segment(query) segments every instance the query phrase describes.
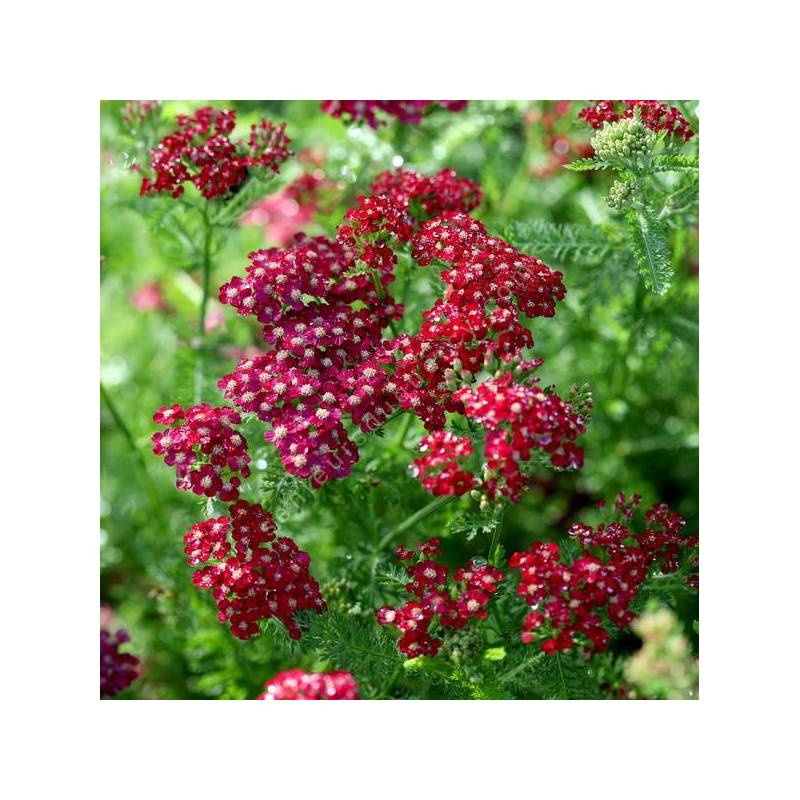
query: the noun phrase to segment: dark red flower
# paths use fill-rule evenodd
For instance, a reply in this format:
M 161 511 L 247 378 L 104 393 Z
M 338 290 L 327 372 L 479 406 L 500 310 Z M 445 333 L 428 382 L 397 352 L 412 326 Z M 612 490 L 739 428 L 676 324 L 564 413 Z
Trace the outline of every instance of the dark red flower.
M 528 551 L 513 553 L 508 566 L 519 571 L 521 577 L 516 591 L 533 610 L 525 618 L 521 638 L 524 643 L 538 642 L 543 651 L 549 654 L 572 649 L 577 637 L 587 649 L 603 653 L 610 639 L 606 621 L 620 629 L 628 627 L 634 618 L 630 607 L 647 577 L 657 571 L 667 573 L 676 571 L 688 548 L 697 542 L 696 537 L 688 537 L 681 532 L 686 521 L 662 504 L 656 504 L 645 515 L 646 529 L 638 535 L 621 522 L 599 525 L 596 529 L 579 522 L 572 526 L 569 533 L 582 546 L 579 554 L 568 561 L 559 544 L 539 541 L 532 543 Z M 626 511 L 632 508 L 621 494 L 616 504 L 621 520 L 627 520 Z M 691 575 L 686 585 L 692 586 Z
M 191 182 L 208 199 L 226 196 L 247 178 L 249 169 L 259 167 L 278 173 L 280 164 L 292 154 L 288 147 L 290 141 L 285 134 L 285 124 L 276 127 L 273 123 L 263 119 L 256 125 L 252 125 L 249 139 L 234 142 L 228 137 L 235 127 L 236 113 L 232 110 L 207 107 L 198 110 L 192 115 L 178 115 L 178 128 L 152 149 L 150 167 L 155 176 L 144 178 L 140 189 L 141 196 L 168 192 L 177 198 L 184 192 L 184 183 Z
M 231 516 L 215 518 L 194 525 L 183 538 L 189 566 L 205 565 L 195 571 L 192 581 L 198 587 L 211 590 L 218 607 L 220 621 L 229 622 L 234 636 L 245 640 L 258 634 L 260 621 L 275 617 L 282 622 L 293 639 L 300 638 L 301 632 L 293 616 L 296 612 L 308 609 L 320 612 L 326 609 L 318 585 L 309 572 L 310 558 L 306 552 L 300 550 L 292 539 L 285 537 L 276 538 L 273 517 L 260 506 L 241 501 L 229 506 Z
M 605 123 L 631 117 L 637 113 L 646 127 L 655 131 L 665 131 L 685 141 L 691 139 L 695 134 L 688 121 L 678 109 L 656 100 L 604 100 L 580 110 L 578 116 L 596 129 L 601 128 Z
M 466 108 L 468 101 L 460 101 L 446 100 L 441 101 L 419 100 L 326 100 L 321 102 L 322 111 L 336 118 L 343 118 L 349 123 L 365 121 L 371 128 L 376 128 L 385 123 L 384 119 L 378 117 L 376 112 L 382 112 L 390 117 L 394 117 L 404 124 L 417 124 L 421 122 L 425 114 L 438 106 L 452 112 L 457 112 Z
M 122 629 L 118 630 L 115 634 L 101 627 L 100 632 L 100 698 L 109 698 L 123 691 L 138 677 L 140 661 L 137 657 L 129 653 L 120 652 L 120 646 L 128 642 L 129 637 L 126 631 Z

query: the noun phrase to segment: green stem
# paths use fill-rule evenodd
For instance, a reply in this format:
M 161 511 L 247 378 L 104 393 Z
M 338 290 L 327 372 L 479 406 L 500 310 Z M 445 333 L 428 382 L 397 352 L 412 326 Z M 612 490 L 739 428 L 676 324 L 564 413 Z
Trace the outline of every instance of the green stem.
M 409 431 L 411 423 L 413 422 L 414 416 L 412 413 L 406 413 L 406 416 L 398 432 L 398 434 L 394 444 L 394 449 L 398 450 L 402 449 Z
M 514 174 L 507 186 L 504 196 L 499 205 L 498 214 L 506 218 L 512 216 L 518 205 L 520 197 L 525 188 L 531 181 L 529 169 L 531 152 L 533 143 L 533 126 L 527 126 L 523 148 Z
M 494 564 L 493 559 L 498 543 L 505 515 L 508 506 L 505 502 L 500 511 L 493 531 L 488 553 L 488 559 L 489 564 Z
M 203 251 L 201 263 L 202 271 L 202 293 L 199 316 L 198 347 L 198 355 L 195 372 L 195 403 L 202 402 L 204 387 L 204 381 L 206 350 L 206 320 L 210 289 L 211 265 L 211 244 L 213 232 L 213 225 L 209 218 L 208 202 L 203 208 Z
M 156 488 L 152 481 L 145 462 L 132 434 L 106 388 L 101 381 L 100 387 L 101 397 L 126 442 L 131 453 L 141 472 L 143 487 L 148 495 L 154 511 L 162 524 L 166 529 L 166 520 Z
M 385 293 L 378 274 L 377 270 L 373 269 L 371 271 L 373 281 L 377 291 L 379 299 L 383 306 L 385 303 Z M 390 319 L 388 324 L 392 333 L 395 338 L 399 335 L 394 324 L 394 321 Z
M 438 497 L 406 519 L 406 520 L 386 534 L 380 541 L 376 549 L 379 551 L 385 547 L 397 536 L 412 527 L 432 514 L 440 508 L 450 503 L 456 499 L 455 494 L 442 497 Z
M 618 362 L 619 368 L 618 378 L 615 382 L 617 386 L 616 396 L 622 396 L 627 385 L 629 374 L 628 358 L 634 352 L 638 337 L 646 292 L 644 281 L 640 279 L 637 283 L 633 309 L 633 318 L 629 329 L 628 336 Z

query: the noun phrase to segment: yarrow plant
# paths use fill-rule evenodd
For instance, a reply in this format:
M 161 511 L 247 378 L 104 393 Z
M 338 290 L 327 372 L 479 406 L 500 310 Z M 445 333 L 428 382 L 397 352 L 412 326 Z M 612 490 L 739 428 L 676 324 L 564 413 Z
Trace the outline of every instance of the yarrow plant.
M 356 682 L 348 672 L 316 673 L 306 673 L 299 670 L 290 670 L 279 674 L 265 683 L 264 691 L 257 699 L 264 700 L 355 700 L 360 699 Z
M 133 103 L 122 112 L 126 146 L 143 181 L 134 206 L 172 246 L 168 256 L 188 273 L 142 275 L 131 286 L 159 286 L 137 305 L 163 312 L 136 321 L 170 329 L 173 344 L 156 355 L 165 368 L 156 396 L 165 404 L 130 426 L 104 386 L 104 426 L 114 425 L 137 460 L 143 492 L 130 531 L 168 530 L 181 518 L 171 555 L 139 581 L 158 613 L 120 606 L 140 631 L 158 616 L 165 631 L 141 637 L 150 697 L 170 685 L 169 696 L 281 699 L 637 697 L 625 668 L 649 601 L 679 609 L 682 627 L 692 623 L 697 586 L 697 538 L 684 531 L 696 510 L 684 492 L 694 430 L 682 417 L 692 398 L 691 372 L 671 370 L 689 345 L 666 331 L 677 316 L 685 338 L 693 323 L 680 286 L 670 308 L 658 305 L 676 265 L 688 259 L 697 129 L 693 108 L 652 101 L 602 101 L 579 114 L 592 128 L 576 126 L 577 109 L 568 101 L 539 104 L 540 116 L 511 101 L 464 113 L 467 101 L 323 101 L 323 113 L 376 132 L 338 129 L 314 106 L 289 125 L 301 155 L 280 174 L 291 154 L 285 124 L 259 119 L 251 104 L 232 109 L 203 107 L 169 123 L 161 118 L 173 105 Z M 123 506 L 114 495 L 102 508 L 112 519 L 104 592 L 120 593 L 114 565 L 140 558 L 154 539 L 120 540 L 113 522 Z M 627 475 L 676 502 L 681 516 L 660 502 L 642 512 L 637 494 L 594 511 L 591 496 L 616 489 L 614 475 Z M 482 157 L 459 157 L 445 138 L 429 153 L 430 137 L 440 130 L 479 138 Z M 139 447 L 147 438 L 168 471 L 142 463 Z M 497 132 L 520 139 L 512 157 L 496 153 Z M 158 482 L 171 476 L 181 493 L 168 509 Z M 578 195 L 601 224 L 576 221 Z M 185 325 L 180 311 L 192 302 L 200 309 L 194 324 Z M 147 644 L 165 646 L 165 655 L 149 659 Z M 650 452 L 659 452 L 658 473 L 649 474 Z M 672 475 L 665 454 L 681 461 Z M 410 131 L 431 113 L 436 122 Z M 682 450 L 668 444 L 678 430 Z
M 120 629 L 113 633 L 106 629 L 100 628 L 100 698 L 109 698 L 127 689 L 139 675 L 140 663 L 139 658 L 128 652 L 121 652 L 120 647 L 130 641 L 127 631 Z
M 326 100 L 321 103 L 321 111 L 336 118 L 342 118 L 351 123 L 366 122 L 371 128 L 377 128 L 386 122 L 377 114 L 379 112 L 404 124 L 419 124 L 425 115 L 438 107 L 454 112 L 463 111 L 467 106 L 467 101 L 443 100 L 439 101 L 423 100 Z
M 247 444 L 243 436 L 232 427 L 241 422 L 241 417 L 235 410 L 225 407 L 214 407 L 204 404 L 186 409 L 177 404 L 170 407 L 163 407 L 156 412 L 153 419 L 159 425 L 166 426 L 167 430 L 153 434 L 153 452 L 164 457 L 166 465 L 175 467 L 177 477 L 176 488 L 211 498 L 215 497 L 225 502 L 238 499 L 241 477 L 246 477 L 250 474 Z

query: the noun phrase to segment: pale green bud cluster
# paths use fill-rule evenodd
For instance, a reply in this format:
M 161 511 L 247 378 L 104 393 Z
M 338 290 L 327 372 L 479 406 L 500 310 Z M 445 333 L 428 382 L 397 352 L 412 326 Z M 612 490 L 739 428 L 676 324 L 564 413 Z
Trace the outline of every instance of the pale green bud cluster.
M 621 160 L 626 161 L 635 160 L 651 151 L 656 141 L 656 134 L 645 126 L 639 118 L 634 116 L 611 123 L 606 123 L 600 131 L 590 140 L 598 158 L 605 161 L 610 160 Z
M 692 657 L 687 640 L 682 633 L 678 622 L 672 611 L 666 608 L 651 607 L 632 623 L 631 627 L 643 640 L 643 647 L 630 658 L 625 666 L 625 677 L 647 697 L 667 699 L 689 699 L 697 697 L 698 670 L 696 660 Z
M 633 182 L 615 180 L 611 188 L 609 194 L 606 198 L 607 205 L 611 208 L 617 210 L 621 210 L 629 207 L 633 204 L 635 187 Z

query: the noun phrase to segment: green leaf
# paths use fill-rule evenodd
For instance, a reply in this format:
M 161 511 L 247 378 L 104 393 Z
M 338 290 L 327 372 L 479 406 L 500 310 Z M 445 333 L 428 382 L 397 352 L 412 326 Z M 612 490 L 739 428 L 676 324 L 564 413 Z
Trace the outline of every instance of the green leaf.
M 674 154 L 661 154 L 653 157 L 650 167 L 644 171 L 651 172 L 682 171 L 689 171 L 691 172 L 699 170 L 699 159 L 696 157 L 691 157 Z
M 351 672 L 361 686 L 368 686 L 378 692 L 389 683 L 397 670 L 403 666 L 403 659 L 397 650 L 395 641 L 373 618 L 365 619 L 357 616 L 331 612 L 312 616 L 308 622 L 308 629 L 303 638 L 303 646 L 311 646 L 332 668 Z
M 669 288 L 673 274 L 669 249 L 664 226 L 649 204 L 626 214 L 629 242 L 646 287 L 658 295 L 664 295 Z
M 562 262 L 579 262 L 598 261 L 608 255 L 611 250 L 619 247 L 623 243 L 618 234 L 605 227 L 576 224 L 559 224 L 538 220 L 513 222 L 504 230 L 504 237 L 513 245 L 519 249 L 541 258 L 552 259 Z
M 484 653 L 483 658 L 489 661 L 501 661 L 505 659 L 507 654 L 504 647 L 495 647 L 487 649 Z
M 607 162 L 593 158 L 581 158 L 564 165 L 566 169 L 577 172 L 584 171 L 589 171 L 606 169 L 614 166 Z

